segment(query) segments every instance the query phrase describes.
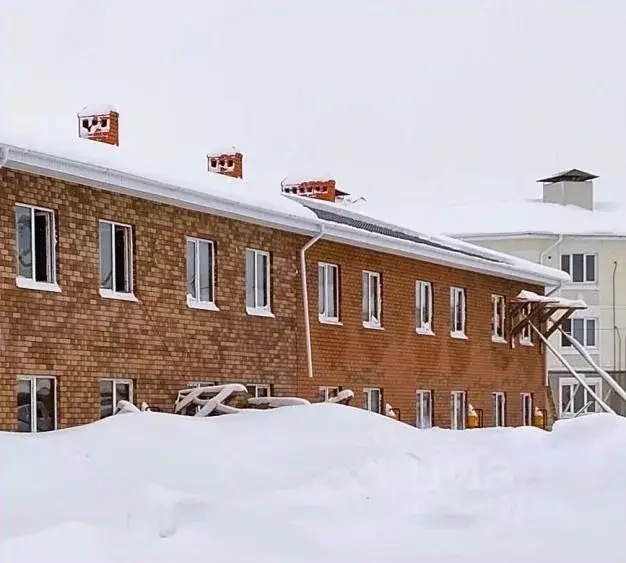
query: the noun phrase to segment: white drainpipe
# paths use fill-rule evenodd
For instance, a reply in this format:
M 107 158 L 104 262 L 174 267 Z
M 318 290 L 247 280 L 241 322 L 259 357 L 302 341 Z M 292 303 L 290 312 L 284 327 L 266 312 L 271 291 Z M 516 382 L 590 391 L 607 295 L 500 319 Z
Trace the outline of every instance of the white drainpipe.
M 308 295 L 307 273 L 306 262 L 306 251 L 322 238 L 324 234 L 324 226 L 320 225 L 320 232 L 303 246 L 300 252 L 301 265 L 300 265 L 302 285 L 303 304 L 304 310 L 305 336 L 305 340 L 307 356 L 307 370 L 309 379 L 313 377 L 313 369 L 312 348 L 310 326 L 310 321 Z
M 6 165 L 9 155 L 9 151 L 8 147 L 0 147 L 0 168 L 1 168 Z

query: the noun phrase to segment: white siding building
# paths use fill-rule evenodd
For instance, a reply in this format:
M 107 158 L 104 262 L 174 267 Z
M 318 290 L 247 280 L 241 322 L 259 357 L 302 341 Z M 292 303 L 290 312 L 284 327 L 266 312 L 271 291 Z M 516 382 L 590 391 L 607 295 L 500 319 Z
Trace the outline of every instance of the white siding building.
M 570 273 L 573 281 L 558 288 L 557 294 L 568 299 L 583 299 L 589 308 L 575 313 L 569 325 L 572 336 L 585 346 L 592 358 L 624 387 L 626 382 L 626 208 L 613 204 L 595 203 L 593 180 L 597 177 L 578 170 L 571 170 L 539 181 L 543 184 L 543 199 L 500 204 L 496 203 L 451 206 L 437 210 L 423 208 L 424 221 L 432 231 L 445 232 L 458 238 L 546 265 L 562 269 Z M 570 401 L 575 382 L 556 357 L 548 354 L 549 378 L 558 414 L 563 417 L 570 416 L 588 404 L 585 390 L 579 387 L 574 400 Z M 577 370 L 587 374 L 589 384 L 604 397 L 608 396 L 608 402 L 619 413 L 626 414 L 623 402 L 602 386 L 601 380 L 569 343 L 557 333 L 551 341 Z M 587 409 L 597 408 L 592 400 Z

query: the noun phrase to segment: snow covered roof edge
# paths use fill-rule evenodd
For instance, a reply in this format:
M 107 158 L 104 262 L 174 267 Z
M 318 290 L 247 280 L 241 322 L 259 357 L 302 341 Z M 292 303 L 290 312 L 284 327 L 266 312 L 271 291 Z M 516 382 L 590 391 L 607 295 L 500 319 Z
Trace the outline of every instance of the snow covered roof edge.
M 7 165 L 23 170 L 83 183 L 97 188 L 106 189 L 225 216 L 232 217 L 304 234 L 316 232 L 325 225 L 328 239 L 357 246 L 354 239 L 345 235 L 353 230 L 340 225 L 334 226 L 317 218 L 311 211 L 311 216 L 286 212 L 257 205 L 243 204 L 237 199 L 196 190 L 109 168 L 93 163 L 76 160 L 0 142 L 0 164 L 7 156 Z M 369 246 L 384 252 L 401 253 L 415 258 L 505 278 L 521 280 L 542 285 L 552 285 L 569 280 L 569 275 L 558 270 L 492 251 L 442 235 L 419 235 L 439 241 L 442 245 L 450 247 L 449 251 L 430 248 L 425 249 L 414 243 L 401 245 L 387 237 L 362 231 L 358 237 Z M 469 249 L 475 254 L 483 253 L 484 258 L 455 256 L 455 246 Z M 377 223 L 377 219 L 355 213 L 342 207 L 333 205 L 333 210 L 362 216 L 366 221 Z M 296 196 L 281 196 L 296 200 L 304 206 L 305 200 Z M 306 205 L 327 203 L 307 199 Z M 397 230 L 407 230 L 397 225 L 390 225 Z

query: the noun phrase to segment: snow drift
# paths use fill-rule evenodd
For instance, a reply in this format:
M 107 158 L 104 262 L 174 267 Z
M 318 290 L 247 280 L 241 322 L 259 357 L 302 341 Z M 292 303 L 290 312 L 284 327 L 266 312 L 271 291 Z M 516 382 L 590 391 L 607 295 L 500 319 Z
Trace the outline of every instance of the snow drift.
M 623 507 L 626 500 L 626 420 L 610 415 L 597 415 L 557 424 L 552 434 L 532 428 L 463 431 L 419 430 L 384 417 L 345 406 L 318 404 L 205 419 L 153 413 L 122 414 L 88 426 L 40 435 L 0 434 L 0 562 L 5 563 L 108 563 L 197 561 L 274 562 L 352 561 L 367 562 L 451 561 L 482 562 L 620 560 L 622 548 L 617 541 L 626 521 Z

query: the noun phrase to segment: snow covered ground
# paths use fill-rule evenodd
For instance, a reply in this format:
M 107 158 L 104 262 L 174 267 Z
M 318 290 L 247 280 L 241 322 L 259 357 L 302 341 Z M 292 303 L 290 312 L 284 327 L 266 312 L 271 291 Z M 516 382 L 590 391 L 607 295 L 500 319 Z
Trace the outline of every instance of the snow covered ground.
M 621 536 L 626 522 L 626 420 L 606 414 L 558 424 L 551 434 L 533 428 L 477 430 L 458 432 L 436 429 L 424 431 L 358 409 L 324 404 L 204 419 L 152 413 L 124 414 L 84 427 L 39 435 L 0 434 L 0 562 L 5 563 L 170 563 L 186 561 L 274 562 L 471 562 L 618 561 L 624 558 Z

